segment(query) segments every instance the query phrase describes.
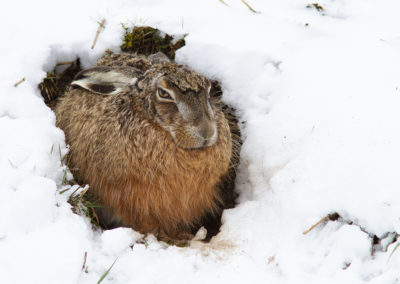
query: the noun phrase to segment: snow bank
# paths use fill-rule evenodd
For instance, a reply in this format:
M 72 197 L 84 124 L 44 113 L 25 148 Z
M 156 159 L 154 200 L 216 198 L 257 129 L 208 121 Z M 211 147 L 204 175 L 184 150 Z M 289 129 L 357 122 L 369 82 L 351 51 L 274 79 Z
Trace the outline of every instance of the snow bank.
M 397 251 L 389 258 L 396 245 L 390 241 L 400 230 L 400 181 L 398 177 L 400 154 L 400 111 L 400 39 L 397 1 L 328 0 L 319 2 L 324 11 L 306 7 L 308 1 L 251 1 L 252 7 L 261 13 L 252 13 L 241 1 L 225 0 L 229 7 L 218 1 L 85 1 L 54 2 L 43 0 L 11 2 L 0 13 L 0 33 L 2 37 L 0 77 L 0 261 L 3 283 L 95 283 L 115 263 L 103 283 L 305 283 L 393 283 L 400 278 L 400 257 Z M 225 211 L 221 231 L 208 245 L 194 240 L 188 249 L 169 246 L 150 237 L 138 242 L 142 236 L 130 229 L 124 228 L 103 232 L 93 230 L 86 218 L 72 213 L 67 202 L 68 192 L 59 194 L 65 170 L 60 159 L 67 151 L 62 131 L 56 128 L 54 115 L 41 98 L 37 86 L 55 63 L 81 57 L 84 67 L 89 67 L 108 48 L 117 51 L 122 33 L 120 23 L 152 25 L 171 34 L 188 34 L 185 47 L 178 51 L 177 60 L 222 83 L 225 101 L 237 109 L 244 140 L 237 185 L 240 196 L 237 208 Z M 303 232 L 325 216 L 336 211 L 342 218 L 317 227 L 305 236 Z M 107 22 L 95 48 L 90 49 L 99 21 L 104 18 Z M 373 235 L 383 240 L 371 257 Z M 24 77 L 25 81 L 16 87 L 12 85 Z

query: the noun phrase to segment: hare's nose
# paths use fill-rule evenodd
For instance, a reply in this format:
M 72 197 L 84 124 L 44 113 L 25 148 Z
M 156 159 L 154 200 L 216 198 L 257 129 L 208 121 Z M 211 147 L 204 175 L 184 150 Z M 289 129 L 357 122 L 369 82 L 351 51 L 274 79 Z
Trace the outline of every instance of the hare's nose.
M 199 131 L 199 135 L 204 138 L 204 145 L 211 145 L 215 143 L 217 135 L 217 130 L 216 123 L 214 122 L 207 121 L 207 123 L 204 123 L 203 127 L 200 127 Z

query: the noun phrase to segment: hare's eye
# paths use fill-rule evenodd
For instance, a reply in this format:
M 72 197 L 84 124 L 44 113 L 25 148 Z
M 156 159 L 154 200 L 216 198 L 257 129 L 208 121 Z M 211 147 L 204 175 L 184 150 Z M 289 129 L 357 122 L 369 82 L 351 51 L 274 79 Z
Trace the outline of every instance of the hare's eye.
M 163 99 L 173 100 L 172 99 L 172 98 L 168 92 L 160 88 L 158 88 L 158 96 Z

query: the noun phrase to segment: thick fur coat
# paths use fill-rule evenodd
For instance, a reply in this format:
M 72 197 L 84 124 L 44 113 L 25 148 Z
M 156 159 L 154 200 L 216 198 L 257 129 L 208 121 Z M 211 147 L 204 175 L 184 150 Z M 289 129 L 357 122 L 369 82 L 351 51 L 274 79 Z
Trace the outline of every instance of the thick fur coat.
M 166 105 L 160 104 L 155 106 L 154 94 L 156 90 L 154 78 L 161 72 L 172 88 L 182 89 L 182 96 L 193 95 L 206 88 L 209 83 L 207 79 L 184 67 L 173 63 L 160 62 L 153 69 L 148 68 L 146 72 L 138 72 L 138 83 L 124 88 L 120 92 L 111 95 L 95 93 L 79 86 L 70 86 L 55 108 L 57 126 L 64 130 L 67 142 L 70 146 L 70 167 L 81 181 L 88 184 L 104 206 L 103 215 L 109 222 L 130 226 L 144 233 L 151 233 L 173 239 L 187 238 L 191 228 L 200 222 L 201 218 L 209 214 L 217 213 L 222 202 L 218 187 L 222 177 L 227 174 L 232 156 L 232 139 L 228 122 L 220 108 L 210 100 L 212 119 L 216 123 L 217 133 L 217 141 L 210 146 L 191 149 L 180 147 L 177 138 L 184 141 L 185 137 L 173 137 L 164 124 L 173 124 L 180 118 L 173 115 L 170 120 L 156 117 L 162 111 L 166 112 L 174 108 L 173 104 Z M 187 123 L 187 119 L 176 123 L 178 128 Z M 144 63 L 151 66 L 151 62 L 141 58 Z M 194 99 L 193 104 L 199 102 Z

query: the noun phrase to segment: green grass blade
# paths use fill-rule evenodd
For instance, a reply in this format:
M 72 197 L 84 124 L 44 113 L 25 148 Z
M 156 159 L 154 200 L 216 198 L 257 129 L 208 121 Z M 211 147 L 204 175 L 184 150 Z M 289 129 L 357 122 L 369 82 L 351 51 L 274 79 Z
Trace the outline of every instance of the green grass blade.
M 389 261 L 396 250 L 397 250 L 400 245 L 400 243 L 396 244 L 396 245 L 392 251 L 389 257 Z
M 97 284 L 101 283 L 107 276 L 114 265 L 118 258 L 115 259 L 115 260 L 105 273 L 104 273 L 98 281 Z

